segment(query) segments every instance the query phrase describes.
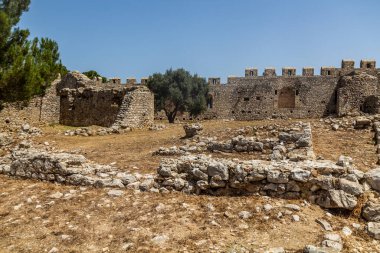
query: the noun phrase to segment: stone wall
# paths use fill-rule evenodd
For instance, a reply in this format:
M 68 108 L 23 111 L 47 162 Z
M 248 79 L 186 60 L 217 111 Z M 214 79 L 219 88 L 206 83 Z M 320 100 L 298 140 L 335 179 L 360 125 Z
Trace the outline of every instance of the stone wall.
M 144 86 L 140 86 L 139 88 L 132 91 L 126 93 L 124 97 L 116 118 L 116 122 L 112 125 L 124 127 L 127 126 L 133 128 L 153 124 L 154 120 L 154 96 L 152 92 L 148 88 Z
M 6 103 L 0 115 L 1 118 L 7 118 L 13 121 L 21 122 L 26 121 L 37 124 L 42 123 L 54 124 L 59 122 L 59 98 L 56 91 L 57 87 L 61 80 L 60 78 L 52 82 L 51 86 L 47 88 L 44 96 L 35 96 L 29 102 L 24 101 L 11 103 Z
M 314 75 L 314 69 L 309 67 L 303 69 L 302 76 L 296 76 L 295 68 L 284 68 L 281 76 L 276 76 L 276 70 L 272 68 L 265 70 L 263 76 L 257 76 L 256 71 L 251 74 L 248 68 L 245 72 L 245 77 L 229 77 L 226 84 L 220 84 L 219 78 L 209 78 L 210 91 L 208 103 L 208 109 L 202 118 L 212 118 L 246 120 L 283 117 L 288 118 L 307 118 L 318 117 L 355 110 L 365 112 L 366 103 L 372 111 L 378 110 L 371 108 L 378 103 L 376 99 L 369 99 L 370 96 L 377 96 L 379 89 L 379 69 L 375 68 L 376 61 L 362 60 L 360 69 L 355 69 L 353 60 L 342 60 L 342 68 L 328 67 L 322 67 L 320 76 Z
M 154 102 L 152 93 L 145 86 L 135 86 L 131 87 L 116 87 L 112 88 L 90 87 L 75 89 L 69 89 L 65 88 L 60 91 L 60 123 L 65 125 L 78 126 L 85 126 L 96 125 L 108 127 L 115 125 L 123 127 L 138 127 L 153 123 L 153 104 Z

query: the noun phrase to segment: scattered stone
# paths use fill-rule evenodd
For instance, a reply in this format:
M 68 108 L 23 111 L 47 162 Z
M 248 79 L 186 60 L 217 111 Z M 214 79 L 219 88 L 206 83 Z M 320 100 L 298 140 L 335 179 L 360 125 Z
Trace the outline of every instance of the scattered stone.
M 268 204 L 265 204 L 263 207 L 265 211 L 266 212 L 270 212 L 268 211 L 272 210 L 273 206 L 272 208 L 272 205 Z
M 53 248 L 52 247 L 48 253 L 57 253 L 59 251 L 58 248 L 54 247 Z
M 368 234 L 374 238 L 378 240 L 380 240 L 380 222 L 368 222 L 367 227 Z
M 333 231 L 333 230 L 329 222 L 323 219 L 316 219 L 316 222 L 321 225 L 324 230 L 329 231 Z
M 283 247 L 279 247 L 275 248 L 271 248 L 263 252 L 266 253 L 285 253 L 285 251 Z
M 62 197 L 63 197 L 63 193 L 59 192 L 55 192 L 57 193 L 54 193 L 49 196 L 50 198 L 59 199 Z
M 343 249 L 343 246 L 342 241 L 340 235 L 331 233 L 324 235 L 324 239 L 322 242 L 322 247 L 330 248 L 339 252 Z
M 107 194 L 112 197 L 118 197 L 123 195 L 125 193 L 121 190 L 111 189 Z
M 344 228 L 343 226 L 342 233 L 346 236 L 350 236 L 352 233 L 352 231 L 349 227 L 345 226 Z
M 185 124 L 183 127 L 185 131 L 186 135 L 185 137 L 187 138 L 191 138 L 198 134 L 199 132 L 203 130 L 203 126 L 200 124 L 196 123 L 194 124 Z
M 365 178 L 367 183 L 375 190 L 379 191 L 380 193 L 380 167 L 378 167 L 376 168 L 371 170 L 366 173 L 365 172 L 364 178 Z
M 300 221 L 300 217 L 297 215 L 292 215 L 292 220 L 295 222 L 299 222 Z
M 166 242 L 168 239 L 169 241 L 169 237 L 166 235 L 158 235 L 151 239 L 152 242 L 156 244 L 162 244 Z
M 362 210 L 362 217 L 368 221 L 379 222 L 380 220 L 380 203 L 376 203 L 372 201 L 368 201 Z
M 301 209 L 298 205 L 294 204 L 286 204 L 284 207 L 293 211 L 300 211 Z
M 333 124 L 332 126 L 332 130 L 337 131 L 339 129 L 339 125 L 337 124 Z
M 248 219 L 252 217 L 253 215 L 251 212 L 247 211 L 242 211 L 240 212 L 239 213 L 239 218 L 244 219 Z

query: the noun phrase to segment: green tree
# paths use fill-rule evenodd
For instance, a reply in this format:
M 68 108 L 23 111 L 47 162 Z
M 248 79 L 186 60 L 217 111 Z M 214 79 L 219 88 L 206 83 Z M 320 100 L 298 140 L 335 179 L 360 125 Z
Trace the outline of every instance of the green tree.
M 169 69 L 164 74 L 156 73 L 149 77 L 147 85 L 154 94 L 155 98 L 155 110 L 158 111 L 164 110 L 165 113 L 170 123 L 174 123 L 175 118 L 178 112 L 189 112 L 193 117 L 205 111 L 207 107 L 206 103 L 206 99 L 208 91 L 208 85 L 205 79 L 196 75 L 192 75 L 187 71 L 183 69 L 179 69 L 175 70 Z
M 19 21 L 22 13 L 28 10 L 30 0 L 0 0 L 0 102 L 5 101 L 27 100 L 34 95 L 42 94 L 50 84 L 59 74 L 63 75 L 67 73 L 67 69 L 61 64 L 57 43 L 47 38 L 28 40 L 29 35 L 29 31 L 15 27 Z
M 102 83 L 106 83 L 107 82 L 107 78 L 100 75 L 97 71 L 93 70 L 88 71 L 82 73 L 88 77 L 88 78 L 92 79 L 96 77 L 98 77 L 102 78 Z

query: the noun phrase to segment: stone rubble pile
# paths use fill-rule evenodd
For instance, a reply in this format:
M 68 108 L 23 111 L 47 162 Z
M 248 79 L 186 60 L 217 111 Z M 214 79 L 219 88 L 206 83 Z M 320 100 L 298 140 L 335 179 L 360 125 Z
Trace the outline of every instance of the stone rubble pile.
M 180 155 L 188 155 L 192 153 L 213 152 L 219 152 L 230 153 L 234 152 L 243 153 L 241 152 L 249 153 L 253 152 L 270 155 L 263 160 L 274 160 L 278 161 L 286 159 L 290 159 L 291 161 L 310 160 L 315 159 L 315 157 L 312 146 L 312 137 L 310 124 L 301 122 L 289 128 L 278 128 L 271 126 L 267 126 L 266 128 L 270 129 L 272 138 L 265 138 L 239 135 L 226 141 L 218 141 L 216 137 L 210 137 L 198 136 L 192 139 L 192 142 L 188 142 L 184 145 L 179 147 L 175 146 L 171 147 L 161 147 L 157 150 L 153 152 L 153 155 L 169 156 Z M 235 133 L 242 134 L 252 133 L 253 128 L 248 128 L 240 129 Z
M 364 115 L 360 116 L 349 116 L 338 118 L 333 117 L 329 117 L 319 120 L 327 125 L 329 125 L 332 130 L 336 131 L 343 130 L 347 131 L 348 130 L 354 131 L 356 129 L 370 129 L 372 125 L 373 127 L 374 122 L 379 121 L 380 119 L 380 115 Z

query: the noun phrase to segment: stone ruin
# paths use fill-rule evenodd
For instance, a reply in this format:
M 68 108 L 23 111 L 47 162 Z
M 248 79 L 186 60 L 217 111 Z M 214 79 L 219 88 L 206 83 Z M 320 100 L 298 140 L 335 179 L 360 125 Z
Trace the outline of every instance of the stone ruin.
M 36 97 L 31 100 L 27 107 L 15 104 L 7 104 L 1 114 L 13 119 L 26 119 L 30 122 L 57 123 L 70 126 L 77 126 L 84 127 L 94 125 L 124 129 L 127 128 L 138 128 L 153 124 L 154 116 L 154 96 L 146 86 L 135 83 L 122 84 L 114 78 L 109 83 L 103 83 L 97 79 L 91 80 L 86 76 L 78 72 L 70 72 L 60 80 L 58 78 L 47 90 L 44 96 L 40 97 Z

